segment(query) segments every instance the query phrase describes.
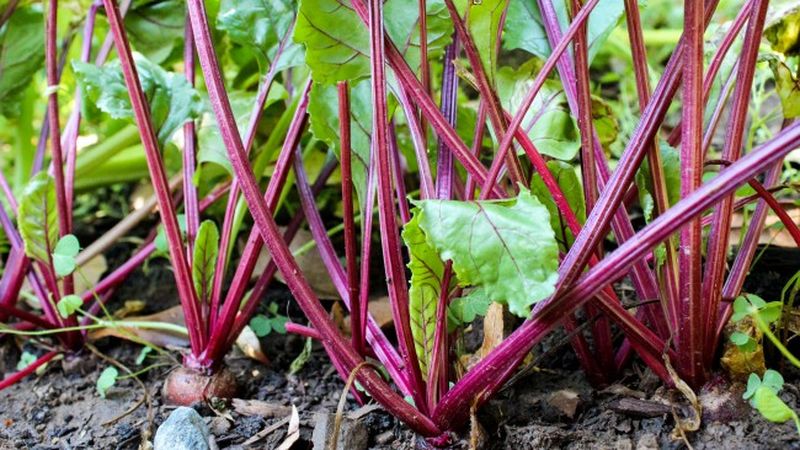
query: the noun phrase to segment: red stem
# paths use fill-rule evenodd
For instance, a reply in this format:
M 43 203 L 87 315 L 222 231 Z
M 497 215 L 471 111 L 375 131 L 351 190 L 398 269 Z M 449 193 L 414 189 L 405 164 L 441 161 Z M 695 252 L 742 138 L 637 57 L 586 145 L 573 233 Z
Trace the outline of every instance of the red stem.
M 59 351 L 50 351 L 39 358 L 23 369 L 12 374 L 0 381 L 0 391 L 1 391 L 13 385 L 24 378 L 33 373 L 41 366 L 47 363 L 60 353 Z
M 282 241 L 279 230 L 265 204 L 261 201 L 259 189 L 238 135 L 235 122 L 223 84 L 219 66 L 212 44 L 204 3 L 199 0 L 189 0 L 188 4 L 202 69 L 220 129 L 234 169 L 242 185 L 242 190 L 258 228 L 278 268 L 284 276 L 289 287 L 314 328 L 324 337 L 322 341 L 332 358 L 340 364 L 344 372 L 354 370 L 363 361 L 340 334 L 302 274 L 287 245 Z M 358 371 L 357 378 L 364 388 L 391 413 L 407 423 L 412 429 L 426 436 L 439 436 L 442 432 L 432 421 L 421 415 L 386 384 L 378 373 L 369 368 Z
M 185 318 L 193 354 L 198 354 L 205 345 L 205 339 L 201 329 L 201 322 L 197 297 L 183 247 L 181 234 L 178 224 L 174 205 L 170 195 L 168 183 L 155 132 L 150 119 L 149 107 L 141 87 L 120 14 L 114 0 L 103 0 L 109 22 L 133 109 L 136 122 L 139 129 L 148 164 L 150 175 L 158 202 L 160 214 L 169 246 L 170 259 L 172 263 L 181 304 L 185 312 Z

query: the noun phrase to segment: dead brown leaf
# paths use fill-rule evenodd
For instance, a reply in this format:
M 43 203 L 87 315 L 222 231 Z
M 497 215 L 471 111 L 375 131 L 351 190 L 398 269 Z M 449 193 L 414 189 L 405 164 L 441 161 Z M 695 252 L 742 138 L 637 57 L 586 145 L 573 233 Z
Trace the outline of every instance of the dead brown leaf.
M 767 244 L 775 246 L 795 248 L 796 244 L 791 235 L 783 226 L 779 225 L 780 219 L 773 214 L 769 214 L 766 219 L 764 228 L 759 239 L 759 244 Z M 733 217 L 729 241 L 731 245 L 738 245 L 740 240 L 741 234 L 746 228 L 744 222 L 744 216 L 741 212 L 737 212 Z M 800 208 L 786 208 L 786 211 L 795 223 L 800 223 Z
M 262 350 L 258 336 L 253 331 L 249 326 L 245 326 L 236 341 L 236 346 L 248 357 L 264 364 L 268 364 L 269 360 Z
M 286 406 L 276 403 L 268 402 L 257 400 L 247 400 L 234 398 L 232 401 L 232 408 L 238 413 L 245 416 L 257 416 L 265 418 L 271 418 L 284 417 L 292 413 L 291 407 Z
M 765 358 L 762 343 L 762 334 L 753 322 L 751 317 L 747 316 L 742 320 L 727 326 L 723 344 L 724 352 L 720 362 L 723 368 L 727 370 L 732 380 L 746 382 L 752 372 L 761 375 L 766 371 L 765 362 Z M 738 346 L 731 342 L 728 338 L 735 331 L 745 333 L 757 342 L 756 350 L 752 352 L 744 352 Z

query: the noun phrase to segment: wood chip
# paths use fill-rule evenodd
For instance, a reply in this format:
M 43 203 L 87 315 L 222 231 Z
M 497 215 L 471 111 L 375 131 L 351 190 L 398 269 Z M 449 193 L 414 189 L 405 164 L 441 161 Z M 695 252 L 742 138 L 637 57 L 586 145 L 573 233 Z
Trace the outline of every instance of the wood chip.
M 232 401 L 232 408 L 239 414 L 246 416 L 257 416 L 265 418 L 270 418 L 285 417 L 291 414 L 292 408 L 281 404 L 257 400 L 249 400 L 234 398 Z

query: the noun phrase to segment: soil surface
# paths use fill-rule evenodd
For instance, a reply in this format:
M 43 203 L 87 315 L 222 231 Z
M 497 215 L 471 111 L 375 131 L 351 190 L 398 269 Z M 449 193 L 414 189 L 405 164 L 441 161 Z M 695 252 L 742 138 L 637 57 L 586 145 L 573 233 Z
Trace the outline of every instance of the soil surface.
M 688 441 L 694 448 L 751 449 L 800 448 L 800 438 L 792 422 L 780 425 L 766 422 L 741 399 L 743 385 L 727 383 L 721 376 L 699 393 L 704 407 L 702 425 L 697 432 L 685 432 L 685 438 L 673 438 L 677 416 L 686 419 L 693 415 L 688 403 L 678 392 L 670 391 L 636 361 L 614 385 L 602 390 L 593 389 L 582 375 L 568 346 L 563 346 L 563 336 L 556 333 L 535 349 L 536 356 L 548 352 L 549 357 L 529 374 L 503 391 L 478 412 L 479 431 L 464 430 L 452 448 L 470 448 L 470 439 L 486 449 L 597 448 L 638 449 L 685 448 Z M 145 388 L 131 378 L 120 380 L 101 399 L 94 383 L 110 362 L 89 351 L 51 362 L 42 374 L 28 378 L 0 394 L 0 449 L 136 449 L 151 438 L 172 409 L 159 401 L 163 380 L 180 356 L 176 353 L 147 358 L 154 368 L 138 376 Z M 206 419 L 220 449 L 275 448 L 286 438 L 289 406 L 294 405 L 299 412 L 301 436 L 292 449 L 313 449 L 312 434 L 322 412 L 334 413 L 344 385 L 316 342 L 309 359 L 295 375 L 288 374 L 291 363 L 303 350 L 304 339 L 296 336 L 270 335 L 260 343 L 271 360 L 268 366 L 248 358 L 235 349 L 225 361 L 240 381 L 240 399 L 256 400 L 258 414 L 234 405 L 205 405 L 195 407 Z M 346 408 L 349 419 L 365 438 L 359 448 L 410 449 L 425 446 L 407 428 L 376 406 L 359 407 L 350 396 Z M 126 299 L 137 298 L 147 302 L 149 313 L 175 304 L 170 273 L 157 261 L 151 262 L 147 278 L 139 270 L 118 294 L 112 309 Z M 798 253 L 768 249 L 755 268 L 748 291 L 773 299 L 796 269 Z M 98 353 L 139 371 L 136 359 L 142 347 L 112 337 L 94 343 Z M 16 341 L 6 337 L 0 344 L 0 373 L 14 372 L 22 350 L 41 354 L 46 350 L 30 343 L 21 349 Z M 293 320 L 302 321 L 302 316 L 284 288 L 276 286 L 262 303 L 278 302 Z M 800 411 L 800 392 L 797 373 L 783 369 L 787 382 L 781 396 L 795 411 Z M 259 435 L 256 442 L 244 444 Z

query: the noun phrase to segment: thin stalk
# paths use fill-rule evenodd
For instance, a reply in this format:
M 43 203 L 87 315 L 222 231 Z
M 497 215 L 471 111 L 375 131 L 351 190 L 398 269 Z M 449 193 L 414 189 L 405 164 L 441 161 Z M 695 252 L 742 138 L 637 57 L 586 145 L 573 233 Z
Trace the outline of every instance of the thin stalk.
M 148 163 L 148 167 L 155 192 L 158 198 L 159 210 L 169 246 L 170 259 L 174 270 L 180 301 L 185 314 L 185 318 L 193 354 L 198 354 L 205 345 L 205 340 L 201 331 L 201 320 L 191 274 L 183 249 L 181 233 L 178 224 L 174 205 L 170 195 L 168 183 L 156 136 L 150 117 L 149 107 L 141 87 L 129 45 L 122 22 L 122 18 L 114 0 L 103 0 L 115 44 L 133 109 L 136 122 L 140 132 Z
M 200 221 L 199 208 L 197 190 L 194 184 L 197 138 L 195 127 L 195 122 L 192 120 L 185 123 L 183 129 L 184 140 L 183 157 L 183 198 L 186 221 L 186 235 L 187 259 L 191 260 L 195 241 Z M 188 13 L 185 21 L 184 40 L 184 75 L 191 86 L 195 86 L 195 62 L 194 47 L 190 21 L 188 21 Z
M 716 76 L 719 72 L 727 54 L 739 33 L 750 16 L 754 0 L 746 0 L 746 2 L 725 34 L 709 64 L 708 68 L 705 75 L 703 91 L 704 103 L 708 103 Z M 667 140 L 671 146 L 675 147 L 680 143 L 681 135 L 682 122 L 679 122 L 671 132 Z
M 644 306 L 649 314 L 650 321 L 659 329 L 659 334 L 663 336 L 677 332 L 678 324 L 678 313 L 676 307 L 678 303 L 678 267 L 676 250 L 671 240 L 666 240 L 665 245 L 665 264 L 658 276 L 661 281 L 662 299 L 661 305 L 665 312 L 669 328 L 662 326 L 666 322 L 655 317 L 658 313 L 653 306 Z M 650 101 L 651 95 L 647 57 L 639 12 L 639 6 L 636 0 L 625 0 L 626 20 L 639 102 L 640 111 L 644 111 Z M 657 140 L 654 140 L 652 146 L 648 151 L 648 158 L 650 174 L 654 189 L 653 196 L 657 213 L 660 214 L 668 209 L 669 205 L 666 182 L 661 154 Z
M 366 343 L 362 330 L 358 286 L 357 247 L 354 214 L 353 186 L 351 160 L 352 155 L 351 140 L 349 90 L 346 82 L 340 82 L 337 87 L 338 92 L 339 121 L 341 172 L 341 188 L 343 209 L 345 252 L 348 294 L 351 302 L 351 308 L 355 313 L 350 314 L 351 338 L 352 345 L 360 355 L 365 355 Z
M 589 75 L 588 46 L 588 24 L 584 23 L 576 35 L 574 45 L 575 71 L 577 75 L 578 123 L 580 132 L 581 146 L 581 167 L 586 206 L 586 211 L 591 211 L 597 199 L 597 188 L 598 184 L 596 167 L 594 141 L 593 137 L 595 133 L 592 117 L 592 102 Z M 610 361 L 613 357 L 613 345 L 610 326 L 607 317 L 600 315 L 592 326 L 592 334 L 594 338 L 594 347 L 597 353 L 592 359 L 596 361 Z M 572 0 L 573 15 L 583 7 L 583 0 Z M 596 309 L 591 303 L 586 306 L 589 317 L 594 317 L 598 316 Z M 602 256 L 602 249 L 598 248 L 598 257 Z M 613 375 L 613 371 L 607 369 L 606 373 Z M 612 370 L 614 366 L 605 366 Z M 575 340 L 578 344 L 581 340 Z
M 401 155 L 397 140 L 396 128 L 394 120 L 390 120 L 389 129 L 389 141 L 388 139 L 392 175 L 395 187 L 398 207 L 402 224 L 408 223 L 411 219 L 410 210 L 405 182 L 405 170 L 401 159 Z
M 519 360 L 567 315 L 582 305 L 611 281 L 624 274 L 628 267 L 648 254 L 653 248 L 695 217 L 733 191 L 742 184 L 782 158 L 800 144 L 800 123 L 787 128 L 770 140 L 742 158 L 658 217 L 584 275 L 575 283 L 548 299 L 539 314 L 528 320 L 466 374 L 442 399 L 433 414 L 436 424 L 443 429 L 449 429 L 463 422 L 474 399 L 478 396 L 485 398 L 495 393 L 512 373 L 507 366 Z
M 70 233 L 71 223 L 71 211 L 67 206 L 67 198 L 65 188 L 63 155 L 61 145 L 61 130 L 59 122 L 58 90 L 59 80 L 59 75 L 57 55 L 57 34 L 58 0 L 49 0 L 47 8 L 47 14 L 45 22 L 45 49 L 46 75 L 48 87 L 51 91 L 48 96 L 47 113 L 47 118 L 49 125 L 51 148 L 51 155 L 53 163 L 59 235 L 62 237 Z M 71 275 L 64 277 L 63 284 L 64 294 L 73 294 L 73 281 Z M 60 297 L 58 288 L 53 293 L 57 302 Z
M 215 328 L 218 317 L 217 313 L 219 306 L 225 273 L 228 266 L 230 246 L 233 242 L 233 231 L 237 216 L 236 212 L 239 204 L 240 192 L 238 180 L 234 177 L 231 187 L 224 217 L 220 242 L 221 243 L 216 264 L 217 269 L 212 280 L 212 285 L 209 330 Z M 282 55 L 289 34 L 288 31 L 281 41 L 268 71 L 259 87 L 245 136 L 245 151 L 249 154 L 253 146 L 260 118 L 276 76 L 278 67 L 277 62 Z M 283 121 L 283 116 L 272 132 L 277 137 Z M 284 115 L 286 118 L 295 116 Z M 269 150 L 269 144 L 265 151 Z M 291 111 L 291 106 L 287 111 Z
M 418 8 L 420 63 L 420 79 L 424 90 L 427 95 L 432 95 L 430 67 L 428 54 L 427 19 L 427 0 L 418 0 Z M 420 117 L 420 126 L 423 138 L 423 142 L 427 142 L 427 126 L 425 122 L 424 117 Z
M 419 122 L 417 121 L 416 114 L 403 88 L 393 91 L 403 110 L 408 126 L 414 149 L 418 167 L 418 175 L 420 186 L 420 199 L 431 199 L 436 198 L 435 187 L 428 158 L 427 148 L 424 133 Z
M 406 276 L 394 206 L 388 121 L 384 47 L 383 4 L 381 0 L 368 0 L 370 43 L 371 78 L 373 110 L 373 123 L 372 144 L 375 157 L 373 161 L 377 168 L 377 191 L 379 224 L 387 286 L 392 310 L 392 314 L 401 354 L 405 359 L 414 391 L 414 398 L 417 406 L 423 413 L 427 410 L 425 400 L 425 388 L 416 353 L 410 326 L 409 303 Z
M 681 178 L 681 197 L 685 198 L 698 189 L 702 183 L 703 163 L 702 145 L 703 129 L 703 101 L 702 97 L 703 77 L 703 4 L 694 0 L 684 0 L 684 35 L 685 43 L 683 55 L 684 64 L 682 90 L 682 132 L 680 152 Z M 679 290 L 680 304 L 679 311 L 680 317 L 678 333 L 674 337 L 676 348 L 680 349 L 678 366 L 691 384 L 698 386 L 705 378 L 705 369 L 703 363 L 703 350 L 704 338 L 703 323 L 704 303 L 702 297 L 702 231 L 699 218 L 694 218 L 680 231 L 679 266 L 680 271 Z
M 314 328 L 324 337 L 322 341 L 332 358 L 338 361 L 345 371 L 352 371 L 363 366 L 361 357 L 354 351 L 340 334 L 302 274 L 288 247 L 282 240 L 278 228 L 261 198 L 254 174 L 250 169 L 223 84 L 219 66 L 213 47 L 204 2 L 197 0 L 189 0 L 188 4 L 200 62 L 221 132 L 234 169 L 242 185 L 242 190 L 261 235 L 289 287 Z M 412 429 L 426 436 L 439 436 L 442 432 L 431 420 L 421 415 L 385 383 L 379 374 L 368 368 L 357 371 L 357 378 L 364 388 L 391 413 L 407 423 Z
M 459 52 L 459 43 L 458 34 L 454 34 L 451 44 L 446 48 L 443 65 L 441 103 L 440 107 L 443 115 L 451 126 L 456 127 L 458 91 L 458 79 L 454 63 Z M 454 169 L 452 152 L 444 142 L 439 138 L 438 147 L 436 182 L 437 198 L 445 200 L 452 199 Z
M 8 376 L 0 381 L 0 391 L 1 391 L 15 384 L 29 375 L 33 373 L 42 366 L 50 361 L 61 352 L 57 351 L 50 351 L 39 358 L 23 369 Z
M 210 331 L 211 335 L 208 347 L 201 356 L 200 363 L 206 365 L 213 365 L 219 363 L 216 357 L 221 351 L 234 321 L 251 275 L 264 242 L 255 228 L 250 234 L 238 267 L 228 291 L 221 311 L 212 310 L 218 317 Z M 308 80 L 301 94 L 301 99 L 295 112 L 285 140 L 263 198 L 269 211 L 273 211 L 277 208 L 281 193 L 286 184 L 293 158 L 294 148 L 298 146 L 308 119 L 308 98 L 312 83 Z
M 735 161 L 741 156 L 745 129 L 747 122 L 750 97 L 758 54 L 769 2 L 765 0 L 754 0 L 739 61 L 733 102 L 723 147 L 722 158 L 727 161 Z M 727 264 L 727 254 L 733 210 L 734 196 L 728 196 L 715 209 L 709 234 L 705 271 L 703 278 L 702 294 L 705 301 L 704 315 L 706 332 L 704 337 L 707 353 L 712 353 L 710 346 L 715 339 L 713 335 L 719 307 L 721 300 L 725 269 Z M 757 189 L 758 193 L 772 197 L 769 193 Z

